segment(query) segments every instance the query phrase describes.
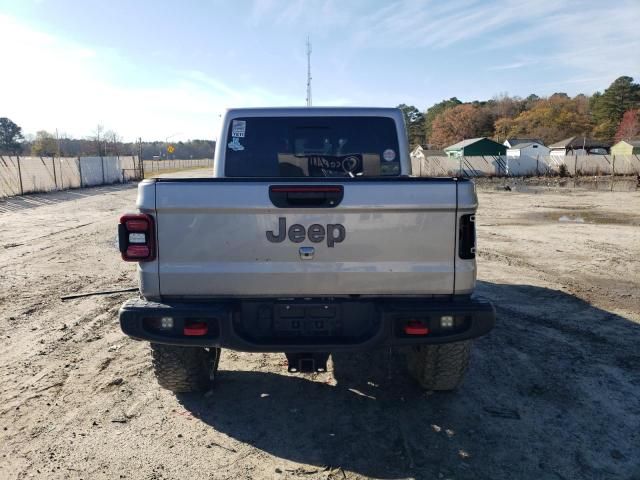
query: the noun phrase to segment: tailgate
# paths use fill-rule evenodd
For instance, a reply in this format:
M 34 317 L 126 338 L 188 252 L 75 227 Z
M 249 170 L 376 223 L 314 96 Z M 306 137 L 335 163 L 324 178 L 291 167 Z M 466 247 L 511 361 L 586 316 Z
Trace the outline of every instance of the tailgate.
M 160 295 L 171 297 L 255 296 L 326 296 L 356 294 L 370 295 L 453 294 L 456 223 L 456 183 L 452 180 L 345 181 L 314 183 L 313 187 L 329 187 L 341 189 L 341 198 L 336 206 L 329 207 L 307 202 L 304 191 L 291 195 L 303 201 L 276 206 L 270 196 L 270 188 L 300 186 L 303 191 L 310 184 L 219 179 L 212 181 L 160 181 L 156 183 L 156 209 Z

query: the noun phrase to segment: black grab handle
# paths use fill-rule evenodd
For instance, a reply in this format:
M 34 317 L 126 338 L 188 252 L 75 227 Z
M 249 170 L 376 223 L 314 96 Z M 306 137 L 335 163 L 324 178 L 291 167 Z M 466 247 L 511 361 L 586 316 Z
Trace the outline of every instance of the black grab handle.
M 344 190 L 342 185 L 334 185 L 328 186 L 324 185 L 316 186 L 292 185 L 293 186 L 279 185 L 273 185 L 269 187 L 269 197 L 274 206 L 281 208 L 333 208 L 340 204 L 344 195 Z

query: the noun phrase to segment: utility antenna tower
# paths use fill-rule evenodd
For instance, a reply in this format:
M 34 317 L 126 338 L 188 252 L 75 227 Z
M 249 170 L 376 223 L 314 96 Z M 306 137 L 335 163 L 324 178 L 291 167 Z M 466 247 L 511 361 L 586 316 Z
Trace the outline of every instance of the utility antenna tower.
M 306 51 L 307 57 L 307 89 L 306 106 L 311 108 L 312 104 L 311 80 L 312 79 L 311 74 L 311 66 L 310 59 L 312 51 L 311 44 L 308 36 L 307 38 L 306 47 L 307 47 Z

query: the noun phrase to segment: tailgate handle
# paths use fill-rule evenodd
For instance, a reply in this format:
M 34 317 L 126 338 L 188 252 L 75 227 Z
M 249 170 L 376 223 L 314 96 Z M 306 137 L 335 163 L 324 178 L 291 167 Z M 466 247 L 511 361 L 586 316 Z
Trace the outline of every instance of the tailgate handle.
M 281 208 L 333 208 L 340 204 L 343 198 L 344 193 L 343 186 L 339 185 L 333 186 L 272 186 L 269 187 L 269 197 L 274 206 Z

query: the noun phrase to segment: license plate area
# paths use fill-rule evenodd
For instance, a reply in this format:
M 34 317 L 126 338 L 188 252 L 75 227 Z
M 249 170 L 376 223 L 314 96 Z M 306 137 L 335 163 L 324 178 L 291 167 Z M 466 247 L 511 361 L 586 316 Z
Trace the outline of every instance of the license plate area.
M 341 314 L 339 305 L 317 304 L 310 305 L 290 304 L 280 304 L 275 306 L 274 310 L 273 329 L 276 335 L 299 337 L 327 337 L 340 335 L 343 327 Z
M 361 343 L 375 335 L 381 328 L 382 319 L 373 302 L 362 302 L 316 299 L 283 299 L 276 301 L 247 300 L 240 303 L 239 309 L 234 316 L 233 328 L 238 335 L 254 343 L 266 345 L 340 345 Z

